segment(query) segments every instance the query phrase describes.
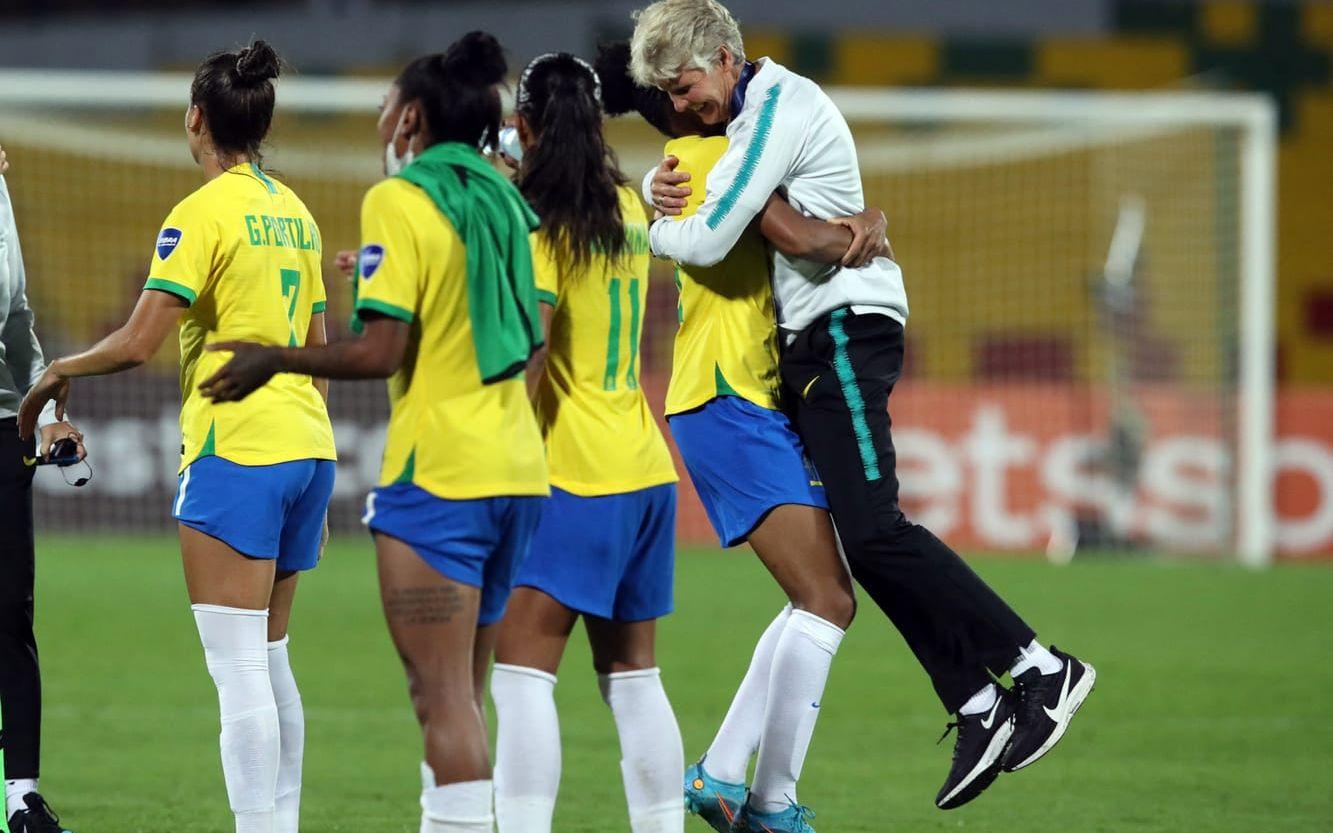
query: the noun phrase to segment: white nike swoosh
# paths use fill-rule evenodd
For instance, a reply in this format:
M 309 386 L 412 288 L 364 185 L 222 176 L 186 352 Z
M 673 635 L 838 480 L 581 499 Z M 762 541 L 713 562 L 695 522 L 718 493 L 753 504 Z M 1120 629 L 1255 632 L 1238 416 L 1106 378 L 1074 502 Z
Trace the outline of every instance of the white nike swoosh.
M 989 715 L 981 721 L 982 726 L 988 731 L 993 725 L 1000 701 L 998 697 L 991 710 Z
M 1062 711 L 1068 695 L 1070 681 L 1072 674 L 1072 664 L 1073 660 L 1066 660 L 1066 676 L 1062 688 L 1061 694 L 1054 711 L 1043 706 L 1043 711 L 1047 714 L 1048 718 L 1055 722 L 1060 722 L 1059 716 Z

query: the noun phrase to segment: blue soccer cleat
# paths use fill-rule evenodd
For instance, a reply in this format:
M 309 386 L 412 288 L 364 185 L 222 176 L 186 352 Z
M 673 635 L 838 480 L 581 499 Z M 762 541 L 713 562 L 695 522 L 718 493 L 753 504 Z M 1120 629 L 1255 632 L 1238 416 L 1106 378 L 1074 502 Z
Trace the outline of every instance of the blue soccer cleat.
M 687 811 L 700 817 L 719 833 L 731 833 L 736 816 L 744 803 L 747 793 L 746 785 L 720 781 L 710 776 L 704 768 L 703 758 L 686 769 L 684 780 L 684 803 Z
M 816 815 L 811 809 L 791 802 L 786 809 L 773 813 L 760 813 L 752 808 L 747 802 L 738 813 L 731 829 L 733 833 L 815 833 L 814 829 L 807 821 Z

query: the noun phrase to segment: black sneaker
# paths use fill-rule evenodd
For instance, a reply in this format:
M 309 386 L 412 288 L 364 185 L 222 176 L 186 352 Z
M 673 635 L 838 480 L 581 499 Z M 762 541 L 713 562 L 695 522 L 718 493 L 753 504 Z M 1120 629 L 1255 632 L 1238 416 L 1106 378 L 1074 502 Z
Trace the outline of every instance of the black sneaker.
M 1017 704 L 1013 737 L 1003 763 L 1004 770 L 1012 772 L 1032 764 L 1052 749 L 1065 733 L 1072 718 L 1094 687 L 1096 673 L 1094 667 L 1051 646 L 1051 652 L 1066 664 L 1058 673 L 1043 675 L 1035 668 L 1027 670 L 1014 679 L 1014 690 Z
M 60 825 L 58 818 L 40 794 L 31 791 L 22 798 L 28 809 L 16 811 L 8 820 L 9 833 L 71 833 Z
M 959 715 L 957 722 L 949 723 L 941 740 L 954 728 L 958 729 L 951 767 L 945 782 L 937 795 L 936 804 L 941 809 L 952 809 L 963 805 L 975 798 L 991 784 L 1001 771 L 1001 758 L 1014 730 L 1014 705 L 1011 693 L 996 684 L 998 695 L 995 705 L 986 712 L 973 715 Z

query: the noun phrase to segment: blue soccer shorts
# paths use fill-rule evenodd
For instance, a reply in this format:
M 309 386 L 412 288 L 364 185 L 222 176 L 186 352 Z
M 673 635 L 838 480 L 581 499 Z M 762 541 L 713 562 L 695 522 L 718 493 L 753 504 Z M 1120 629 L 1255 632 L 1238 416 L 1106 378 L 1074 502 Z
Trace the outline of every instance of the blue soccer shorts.
M 219 540 L 247 557 L 277 561 L 278 571 L 299 571 L 312 569 L 318 562 L 328 505 L 334 488 L 335 462 L 330 460 L 307 459 L 262 466 L 239 465 L 214 455 L 195 460 L 180 474 L 172 515 L 180 523 Z
M 782 412 L 763 408 L 738 396 L 722 396 L 709 401 L 702 407 L 668 417 L 669 428 L 707 514 L 724 548 L 742 544 L 770 511 L 780 505 L 793 504 L 828 509 L 823 485 L 806 455 L 803 444 Z
M 676 485 L 671 483 L 625 493 L 599 496 L 580 496 L 555 488 L 543 509 L 528 558 L 518 572 L 515 585 L 537 588 L 578 613 L 621 622 L 646 621 L 667 615 L 674 607 Z
M 545 496 L 509 496 L 454 500 L 437 497 L 413 484 L 405 483 L 376 488 L 368 496 L 363 523 L 373 532 L 383 534 L 406 543 L 432 568 L 448 579 L 481 589 L 478 625 L 492 625 L 502 617 L 513 586 L 516 571 L 527 556 Z

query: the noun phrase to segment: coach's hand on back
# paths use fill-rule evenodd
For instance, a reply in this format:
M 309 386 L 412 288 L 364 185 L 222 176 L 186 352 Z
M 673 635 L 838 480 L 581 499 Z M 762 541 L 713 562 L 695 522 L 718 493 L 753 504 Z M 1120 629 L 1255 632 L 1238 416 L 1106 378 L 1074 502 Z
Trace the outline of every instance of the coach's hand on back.
M 9 165 L 6 154 L 2 146 L 0 146 L 0 175 L 2 175 L 9 169 Z
M 692 193 L 692 188 L 682 185 L 691 179 L 690 173 L 674 171 L 680 160 L 674 156 L 667 156 L 655 171 L 651 186 L 654 209 L 661 215 L 674 216 L 680 215 L 687 203 L 687 199 Z

